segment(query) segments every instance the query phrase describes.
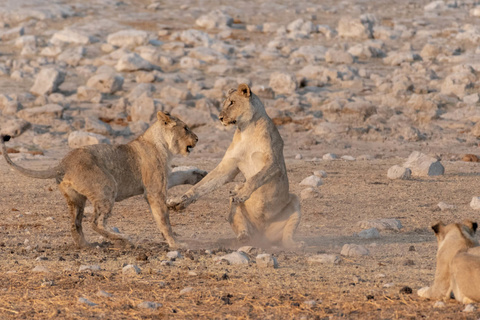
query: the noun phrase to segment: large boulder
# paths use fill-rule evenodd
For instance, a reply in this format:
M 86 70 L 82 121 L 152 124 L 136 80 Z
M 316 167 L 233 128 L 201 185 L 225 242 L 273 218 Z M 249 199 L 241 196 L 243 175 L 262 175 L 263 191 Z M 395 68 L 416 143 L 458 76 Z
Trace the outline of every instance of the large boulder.
M 36 95 L 40 95 L 49 94 L 56 91 L 61 84 L 64 82 L 65 72 L 58 69 L 52 68 L 43 68 L 36 77 L 35 82 L 33 86 L 30 90 L 30 92 Z
M 407 160 L 403 165 L 403 167 L 408 168 L 412 171 L 412 176 L 435 176 L 444 174 L 444 168 L 438 159 L 431 157 L 417 151 L 413 151 L 410 155 Z

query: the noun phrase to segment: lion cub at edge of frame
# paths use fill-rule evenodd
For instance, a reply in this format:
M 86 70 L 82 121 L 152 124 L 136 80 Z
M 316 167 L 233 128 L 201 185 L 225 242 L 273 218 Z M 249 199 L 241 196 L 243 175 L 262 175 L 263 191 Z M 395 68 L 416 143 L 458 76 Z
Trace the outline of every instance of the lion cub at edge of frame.
M 245 183 L 234 190 L 230 202 L 230 208 L 229 221 L 239 241 L 243 242 L 256 238 L 265 239 L 271 243 L 279 242 L 286 247 L 300 247 L 304 244 L 293 241 L 293 235 L 300 221 L 301 215 L 299 199 L 296 195 L 289 193 L 289 183 L 283 153 L 284 143 L 276 127 L 267 114 L 261 101 L 251 90 L 247 84 L 240 84 L 237 89 L 231 89 L 228 93 L 223 105 L 219 118 L 225 126 L 233 125 L 237 127 L 233 139 L 222 160 L 204 179 L 180 197 L 169 199 L 168 203 L 169 207 L 179 210 L 194 202 L 200 197 L 231 181 L 241 172 L 245 179 Z
M 24 175 L 35 178 L 44 179 L 55 178 L 67 202 L 71 216 L 71 232 L 75 243 L 79 248 L 91 245 L 85 239 L 82 227 L 83 214 L 86 200 L 90 201 L 94 208 L 94 218 L 92 228 L 107 239 L 121 241 L 128 243 L 127 239 L 120 234 L 107 231 L 107 219 L 111 214 L 114 203 L 136 195 L 144 194 L 159 228 L 171 248 L 182 245 L 175 240 L 169 220 L 169 213 L 166 204 L 167 179 L 169 172 L 169 163 L 173 154 L 181 154 L 186 156 L 196 144 L 198 140 L 197 136 L 180 120 L 167 113 L 157 112 L 157 121 L 140 136 L 127 144 L 121 145 L 112 145 L 100 144 L 87 146 L 70 151 L 56 167 L 42 171 L 37 171 L 24 168 L 17 165 L 9 158 L 4 142 L 9 140 L 11 136 L 2 136 L 0 140 L 5 158 L 7 163 Z M 188 173 L 193 176 L 182 177 L 181 172 L 172 174 L 174 183 L 179 184 L 190 183 L 194 184 L 203 178 L 206 173 L 193 171 Z
M 433 299 L 451 298 L 452 292 L 456 300 L 466 304 L 474 302 L 480 302 L 480 248 L 474 236 L 477 228 L 477 223 L 469 221 L 462 223 L 454 223 L 446 225 L 441 222 L 435 224 L 432 228 L 436 236 L 438 244 L 435 278 L 432 286 L 419 289 L 417 293 L 421 297 Z

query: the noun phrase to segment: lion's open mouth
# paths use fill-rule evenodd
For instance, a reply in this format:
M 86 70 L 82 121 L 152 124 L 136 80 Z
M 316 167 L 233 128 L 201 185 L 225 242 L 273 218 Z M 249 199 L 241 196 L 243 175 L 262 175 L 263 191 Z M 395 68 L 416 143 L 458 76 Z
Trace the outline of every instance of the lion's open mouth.
M 228 123 L 230 124 L 236 124 L 236 120 L 233 120 Z
M 190 153 L 193 148 L 194 147 L 190 145 L 186 147 L 187 154 L 188 153 Z

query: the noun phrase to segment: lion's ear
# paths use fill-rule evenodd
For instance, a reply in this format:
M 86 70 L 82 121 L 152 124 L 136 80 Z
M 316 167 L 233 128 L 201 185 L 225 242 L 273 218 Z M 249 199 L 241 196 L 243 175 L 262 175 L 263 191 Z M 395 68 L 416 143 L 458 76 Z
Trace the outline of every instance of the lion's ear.
M 250 87 L 247 84 L 243 83 L 238 86 L 237 92 L 245 97 L 250 97 L 251 93 Z
M 445 225 L 441 222 L 440 222 L 436 224 L 431 227 L 435 234 L 438 235 L 443 228 L 444 226 Z
M 170 114 L 167 112 L 158 111 L 157 113 L 157 117 L 158 121 L 163 122 L 165 125 L 171 123 L 172 121 L 171 117 L 170 119 Z

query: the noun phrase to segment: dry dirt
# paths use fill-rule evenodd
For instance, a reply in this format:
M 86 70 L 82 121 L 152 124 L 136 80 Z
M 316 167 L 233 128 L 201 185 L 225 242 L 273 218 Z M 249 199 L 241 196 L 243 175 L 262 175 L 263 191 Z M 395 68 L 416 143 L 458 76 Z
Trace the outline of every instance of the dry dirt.
M 420 178 L 404 181 L 391 181 L 386 178 L 387 168 L 404 160 L 396 157 L 377 155 L 378 159 L 366 161 L 315 161 L 295 160 L 286 156 L 292 192 L 299 194 L 302 189 L 298 182 L 315 170 L 325 170 L 328 175 L 320 189 L 320 197 L 302 201 L 303 216 L 296 238 L 307 243 L 304 250 L 295 252 L 264 246 L 260 251 L 274 254 L 280 264 L 277 269 L 260 269 L 253 262 L 246 266 L 218 264 L 212 258 L 239 248 L 226 219 L 228 202 L 228 186 L 201 199 L 182 212 L 171 214 L 173 228 L 190 247 L 172 266 L 161 265 L 168 251 L 141 196 L 117 203 L 109 223 L 131 236 L 136 248 L 122 248 L 107 244 L 98 249 L 78 250 L 73 247 L 65 202 L 53 181 L 29 179 L 11 171 L 2 158 L 0 167 L 2 199 L 0 203 L 0 249 L 2 260 L 0 267 L 0 318 L 61 318 L 65 319 L 94 318 L 121 319 L 152 318 L 221 318 L 270 319 L 291 318 L 321 319 L 353 318 L 370 319 L 419 318 L 444 319 L 477 318 L 479 313 L 462 313 L 464 306 L 452 300 L 442 309 L 433 308 L 434 301 L 424 300 L 416 295 L 416 290 L 431 283 L 434 275 L 436 243 L 429 226 L 436 220 L 455 221 L 478 216 L 468 205 L 478 180 L 479 164 L 459 161 L 443 161 L 447 172 L 443 177 Z M 353 235 L 360 230 L 355 226 L 358 221 L 373 218 L 397 218 L 405 226 L 399 232 L 382 231 L 380 239 L 364 240 Z M 339 265 L 307 264 L 307 258 L 317 253 L 339 254 L 344 243 L 365 244 L 371 255 L 360 258 L 345 257 Z M 177 159 L 176 164 L 191 164 L 210 170 L 218 163 L 219 157 L 207 161 L 194 157 Z M 22 165 L 34 168 L 44 168 L 54 163 L 60 152 L 44 160 L 21 161 Z M 121 267 L 127 264 L 137 264 L 143 271 L 138 275 L 123 275 Z M 143 301 L 153 301 L 163 304 L 158 310 L 141 309 L 136 306 Z M 445 212 L 436 207 L 439 200 L 456 205 L 456 210 Z M 103 241 L 90 230 L 88 213 L 84 224 L 88 238 L 93 241 Z M 100 265 L 101 271 L 78 271 L 81 265 Z M 38 265 L 48 267 L 49 273 L 31 271 Z M 78 302 L 81 297 L 98 304 L 92 307 Z M 112 297 L 97 297 L 99 289 L 111 293 Z M 175 194 L 185 191 L 187 186 L 180 186 L 169 191 Z M 403 287 L 410 287 L 414 293 L 401 293 Z M 189 293 L 179 293 L 186 287 L 194 288 Z M 320 145 L 317 150 L 310 150 L 311 155 L 322 150 Z M 316 301 L 313 306 L 305 301 Z M 356 155 L 355 150 L 345 149 Z

